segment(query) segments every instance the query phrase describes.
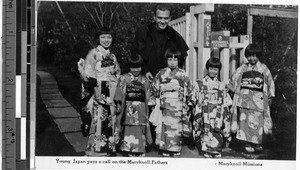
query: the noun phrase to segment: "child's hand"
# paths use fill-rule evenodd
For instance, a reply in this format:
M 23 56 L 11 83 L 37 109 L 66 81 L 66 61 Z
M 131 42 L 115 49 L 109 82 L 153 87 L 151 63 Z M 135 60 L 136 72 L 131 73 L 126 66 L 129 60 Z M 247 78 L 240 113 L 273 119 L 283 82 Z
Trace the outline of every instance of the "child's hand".
M 116 107 L 116 113 L 118 114 L 122 112 L 122 109 L 120 104 L 117 104 Z
M 183 109 L 184 112 L 188 112 L 189 110 L 189 106 L 188 105 L 184 105 L 183 108 Z
M 151 82 L 153 79 L 153 75 L 149 72 L 148 71 L 145 75 L 147 79 Z

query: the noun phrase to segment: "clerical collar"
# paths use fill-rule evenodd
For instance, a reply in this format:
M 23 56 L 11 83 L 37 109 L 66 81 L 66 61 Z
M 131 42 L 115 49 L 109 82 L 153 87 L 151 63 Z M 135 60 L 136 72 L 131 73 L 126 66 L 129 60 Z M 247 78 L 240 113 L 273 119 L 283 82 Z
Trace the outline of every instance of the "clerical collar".
M 164 33 L 166 30 L 166 28 L 164 29 L 157 28 L 159 27 L 156 25 L 155 26 L 156 31 L 160 33 Z

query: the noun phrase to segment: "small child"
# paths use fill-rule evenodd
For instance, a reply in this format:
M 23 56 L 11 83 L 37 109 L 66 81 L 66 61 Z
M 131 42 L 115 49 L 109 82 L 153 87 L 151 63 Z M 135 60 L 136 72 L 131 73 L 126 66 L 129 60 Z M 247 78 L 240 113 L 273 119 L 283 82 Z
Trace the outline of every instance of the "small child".
M 159 143 L 159 148 L 162 152 L 162 156 L 167 157 L 173 156 L 178 158 L 180 155 L 182 144 L 182 135 L 187 135 L 191 134 L 191 129 L 189 121 L 188 108 L 188 103 L 189 103 L 192 90 L 192 86 L 190 80 L 185 71 L 177 67 L 183 62 L 183 58 L 179 50 L 175 47 L 171 47 L 166 50 L 165 54 L 165 58 L 168 67 L 161 69 L 155 77 L 153 81 L 152 88 L 152 94 L 151 101 L 155 102 L 155 98 L 159 98 L 160 109 L 162 116 L 159 121 L 161 126 L 158 126 L 159 130 L 156 129 L 157 134 L 156 139 L 156 143 Z M 152 114 L 156 114 L 153 111 Z
M 115 133 L 115 138 L 116 142 L 121 143 L 120 150 L 128 153 L 129 156 L 136 156 L 138 157 L 145 156 L 146 148 L 145 150 L 146 145 L 151 145 L 152 141 L 149 123 L 148 116 L 149 118 L 148 103 L 149 99 L 150 85 L 148 80 L 145 76 L 141 75 L 143 61 L 141 55 L 135 54 L 129 58 L 130 72 L 121 76 L 118 82 L 114 100 L 117 106 L 117 113 Z M 123 137 L 121 140 L 121 135 Z
M 221 153 L 223 144 L 223 137 L 226 139 L 230 139 L 230 115 L 228 111 L 228 106 L 231 105 L 232 101 L 230 97 L 227 93 L 225 89 L 225 83 L 218 81 L 218 74 L 222 66 L 220 60 L 217 58 L 210 58 L 206 64 L 206 68 L 208 72 L 206 76 L 202 80 L 198 80 L 195 88 L 196 108 L 194 114 L 194 136 L 196 144 L 199 150 L 203 152 L 205 157 L 209 158 L 216 157 L 221 157 Z

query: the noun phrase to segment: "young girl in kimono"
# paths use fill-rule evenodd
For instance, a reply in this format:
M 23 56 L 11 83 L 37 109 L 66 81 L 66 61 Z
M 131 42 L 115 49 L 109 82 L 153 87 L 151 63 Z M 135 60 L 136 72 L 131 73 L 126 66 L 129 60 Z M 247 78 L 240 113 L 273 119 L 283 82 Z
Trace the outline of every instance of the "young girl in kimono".
M 148 104 L 149 99 L 150 85 L 148 79 L 143 75 L 141 75 L 143 61 L 141 56 L 137 54 L 133 54 L 129 59 L 129 64 L 130 70 L 127 74 L 121 75 L 120 79 L 119 79 L 114 100 L 117 106 L 117 116 L 116 123 L 115 136 L 116 142 L 120 142 L 120 150 L 128 154 L 128 156 L 134 156 L 141 157 L 145 156 L 145 149 L 146 145 L 151 145 L 152 141 L 148 117 L 149 117 Z
M 266 65 L 260 62 L 259 60 L 262 56 L 262 49 L 256 44 L 249 44 L 245 50 L 245 55 L 248 61 L 239 67 L 233 75 L 230 83 L 228 87 L 234 92 L 233 105 L 231 109 L 232 114 L 232 119 L 231 132 L 236 134 L 236 138 L 243 142 L 245 151 L 249 153 L 258 152 L 263 151 L 262 145 L 263 139 L 264 134 L 272 134 L 272 121 L 270 111 L 271 100 L 275 97 L 275 85 L 270 71 Z
M 192 86 L 190 80 L 185 71 L 178 67 L 183 61 L 182 55 L 178 49 L 174 47 L 168 48 L 165 53 L 165 59 L 167 63 L 167 67 L 160 70 L 153 80 L 152 89 L 152 97 L 151 101 L 154 101 L 153 98 L 159 98 L 159 106 L 162 116 L 159 118 L 161 119 L 159 125 L 156 130 L 157 134 L 156 138 L 156 142 L 159 143 L 159 148 L 162 152 L 162 155 L 167 157 L 172 156 L 176 157 L 180 156 L 182 145 L 182 135 L 186 135 L 191 134 L 191 129 L 189 125 L 188 103 L 189 103 L 192 90 Z
M 81 76 L 83 80 L 87 80 L 92 79 L 93 86 L 88 91 L 93 94 L 87 94 L 83 93 L 82 98 L 84 99 L 87 95 L 91 98 L 87 101 L 87 103 L 84 109 L 86 114 L 90 114 L 92 119 L 90 127 L 89 129 L 89 124 L 85 124 L 82 129 L 86 131 L 88 126 L 89 130 L 90 131 L 86 132 L 88 136 L 88 142 L 87 147 L 85 152 L 87 156 L 105 156 L 113 154 L 115 151 L 115 144 L 113 134 L 114 133 L 115 105 L 113 101 L 113 97 L 116 89 L 117 79 L 120 74 L 120 69 L 117 61 L 115 55 L 110 52 L 110 47 L 112 43 L 112 34 L 108 28 L 102 28 L 100 32 L 98 33 L 97 38 L 99 42 L 99 45 L 88 53 L 84 62 L 79 63 L 81 70 Z
M 194 129 L 194 137 L 198 148 L 200 152 L 203 152 L 205 157 L 221 157 L 221 153 L 224 140 L 222 139 L 230 139 L 230 115 L 228 111 L 228 106 L 231 105 L 232 101 L 230 97 L 227 93 L 225 89 L 225 83 L 218 81 L 218 74 L 222 66 L 220 60 L 217 58 L 210 58 L 206 64 L 207 74 L 202 80 L 198 80 L 195 88 L 196 100 L 196 108 L 194 114 L 194 123 L 193 121 Z

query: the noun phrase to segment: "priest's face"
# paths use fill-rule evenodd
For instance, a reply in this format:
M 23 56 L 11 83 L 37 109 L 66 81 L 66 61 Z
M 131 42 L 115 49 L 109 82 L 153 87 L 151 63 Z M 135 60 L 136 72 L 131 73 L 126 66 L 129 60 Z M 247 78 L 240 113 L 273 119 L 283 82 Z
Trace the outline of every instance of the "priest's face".
M 171 21 L 170 12 L 169 10 L 165 10 L 163 11 L 158 9 L 156 12 L 156 16 L 155 14 L 154 19 L 156 24 L 156 28 L 160 30 L 164 30 L 168 25 L 169 22 Z

